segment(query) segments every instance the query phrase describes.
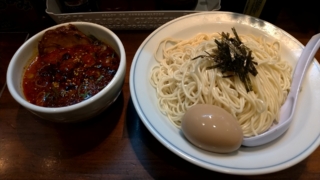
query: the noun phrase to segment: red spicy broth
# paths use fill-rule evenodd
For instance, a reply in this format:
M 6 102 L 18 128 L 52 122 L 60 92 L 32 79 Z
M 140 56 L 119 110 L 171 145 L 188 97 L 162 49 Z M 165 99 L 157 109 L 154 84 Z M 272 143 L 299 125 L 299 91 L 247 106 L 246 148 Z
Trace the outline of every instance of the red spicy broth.
M 22 83 L 24 95 L 29 102 L 36 105 L 46 107 L 60 107 L 72 105 L 88 99 L 96 94 L 109 84 L 116 73 L 119 66 L 120 60 L 118 54 L 108 45 L 93 38 L 92 43 L 78 44 L 61 48 L 55 48 L 49 52 L 39 55 L 28 65 L 24 74 Z

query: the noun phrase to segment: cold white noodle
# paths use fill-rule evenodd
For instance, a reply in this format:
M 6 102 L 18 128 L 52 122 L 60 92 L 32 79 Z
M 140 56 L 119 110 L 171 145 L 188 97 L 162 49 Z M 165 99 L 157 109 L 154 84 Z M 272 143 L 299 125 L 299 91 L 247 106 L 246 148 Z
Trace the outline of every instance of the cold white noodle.
M 187 109 L 196 104 L 211 104 L 219 106 L 225 109 L 237 118 L 243 130 L 244 136 L 253 136 L 261 133 L 269 129 L 278 118 L 280 108 L 287 96 L 291 82 L 292 66 L 286 61 L 281 59 L 280 52 L 280 43 L 276 41 L 272 42 L 266 42 L 264 38 L 238 34 L 241 41 L 252 50 L 253 59 L 259 64 L 255 67 L 259 73 L 255 76 L 249 75 L 252 83 L 253 91 L 247 92 L 244 85 L 237 76 L 227 78 L 223 77 L 219 69 L 215 68 L 207 71 L 206 67 L 212 65 L 213 61 L 206 58 L 190 60 L 206 51 L 211 52 L 216 46 L 214 39 L 220 40 L 221 35 L 217 33 L 209 34 L 200 33 L 188 40 L 179 40 L 168 38 L 163 40 L 159 45 L 155 53 L 155 57 L 158 64 L 152 68 L 150 79 L 152 86 L 155 87 L 160 111 L 166 115 L 173 124 L 180 128 L 181 124 L 181 119 Z

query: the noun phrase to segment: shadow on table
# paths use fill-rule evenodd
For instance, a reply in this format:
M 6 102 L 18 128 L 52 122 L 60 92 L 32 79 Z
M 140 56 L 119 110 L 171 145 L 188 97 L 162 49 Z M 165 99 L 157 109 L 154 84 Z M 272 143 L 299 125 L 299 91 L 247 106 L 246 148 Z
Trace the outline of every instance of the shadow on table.
M 58 123 L 46 121 L 37 117 L 24 108 L 19 109 L 17 120 L 17 131 L 21 140 L 30 151 L 42 157 L 54 157 L 62 159 L 66 158 L 70 158 L 87 152 L 99 145 L 103 141 L 104 141 L 113 130 L 118 122 L 120 118 L 124 104 L 123 94 L 121 93 L 117 100 L 107 109 L 98 116 L 86 121 L 77 123 Z
M 204 169 L 193 164 L 181 158 L 172 152 L 160 143 L 148 130 L 140 119 L 135 109 L 131 99 L 130 99 L 128 104 L 126 122 L 126 126 L 127 130 L 132 146 L 132 147 L 145 170 L 155 179 L 164 178 L 184 178 L 191 179 L 189 178 L 213 177 L 222 176 L 225 174 L 222 174 Z
M 215 179 L 221 177 L 232 177 L 238 179 L 249 179 L 244 176 L 240 176 L 225 174 L 208 170 L 195 165 L 181 158 L 177 155 L 172 152 L 159 142 L 149 131 L 140 119 L 135 109 L 131 99 L 130 98 L 127 109 L 126 125 L 128 136 L 130 140 L 132 147 L 136 154 L 136 155 L 144 169 L 155 179 L 163 178 L 168 179 L 184 178 L 185 179 L 194 179 L 198 178 L 203 179 Z M 267 174 L 262 176 L 249 176 L 252 177 L 260 177 L 261 179 L 265 179 L 272 178 L 276 174 L 276 178 L 281 176 L 286 179 L 298 179 L 297 175 L 304 170 L 304 166 L 292 166 L 294 167 L 275 173 L 271 174 Z M 305 164 L 305 161 L 300 162 Z M 296 172 L 293 175 L 292 171 Z

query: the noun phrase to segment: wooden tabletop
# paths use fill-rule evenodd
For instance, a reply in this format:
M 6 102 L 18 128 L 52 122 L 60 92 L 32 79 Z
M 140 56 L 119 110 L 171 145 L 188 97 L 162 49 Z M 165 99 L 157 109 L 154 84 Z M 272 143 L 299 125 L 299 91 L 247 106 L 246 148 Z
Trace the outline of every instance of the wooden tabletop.
M 221 178 L 248 179 L 320 179 L 320 148 L 316 149 L 311 155 L 297 164 L 284 170 L 270 174 L 250 176 L 239 176 L 220 173 L 201 168 L 177 156 L 155 139 L 140 120 L 130 98 L 129 85 L 129 73 L 133 57 L 138 48 L 143 41 L 152 31 L 115 31 L 123 43 L 127 54 L 127 71 L 122 93 L 118 99 L 112 106 L 97 117 L 85 122 L 74 124 L 62 124 L 47 122 L 36 117 L 20 105 L 13 99 L 5 85 L 6 68 L 13 54 L 27 37 L 27 33 L 22 32 L 8 33 L 0 33 L 0 144 L 0 179 L 6 180 L 27 179 L 60 179 L 67 180 L 79 179 L 83 180 L 96 179 L 217 179 Z M 307 12 L 305 19 L 297 18 L 294 12 L 288 10 L 282 12 L 274 24 L 291 34 L 302 43 L 306 44 L 313 34 L 318 33 L 319 23 L 309 18 Z M 318 52 L 315 57 L 320 61 L 320 53 Z

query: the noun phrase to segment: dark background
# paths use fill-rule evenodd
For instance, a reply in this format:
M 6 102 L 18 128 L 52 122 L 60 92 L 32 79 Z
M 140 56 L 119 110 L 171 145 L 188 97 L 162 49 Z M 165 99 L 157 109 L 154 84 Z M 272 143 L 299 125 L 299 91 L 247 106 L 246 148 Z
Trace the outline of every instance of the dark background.
M 28 32 L 32 35 L 42 30 L 51 25 L 57 24 L 46 14 L 46 0 L 0 0 L 0 32 Z M 289 17 L 293 20 L 296 25 L 302 28 L 313 28 L 318 32 L 320 21 L 320 15 L 315 1 L 309 0 L 300 1 L 298 0 L 267 0 L 263 10 L 259 18 L 273 23 L 277 22 L 279 13 L 283 12 L 285 11 Z M 246 2 L 246 0 L 221 0 L 221 11 L 229 11 L 242 13 Z M 131 0 L 132 7 L 140 7 L 131 9 L 135 10 L 145 10 L 154 9 L 155 7 L 151 5 L 150 0 Z M 141 3 L 145 1 L 150 3 Z

